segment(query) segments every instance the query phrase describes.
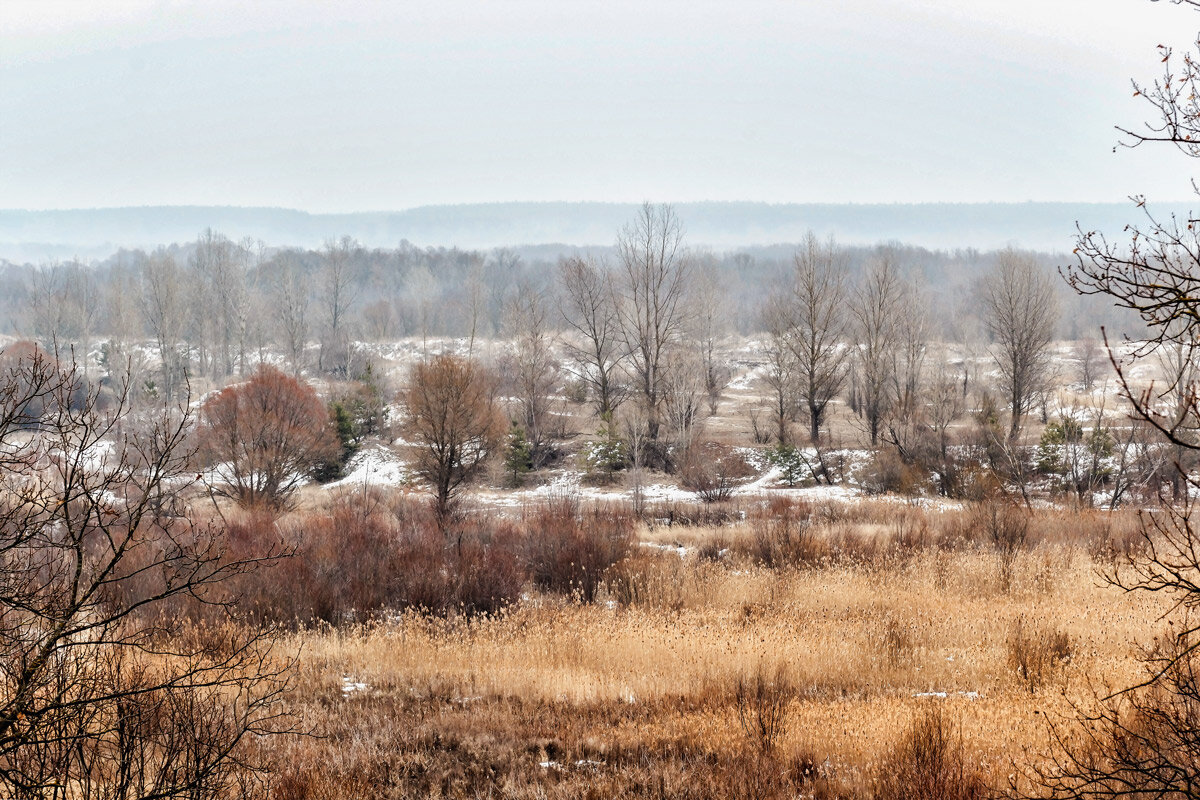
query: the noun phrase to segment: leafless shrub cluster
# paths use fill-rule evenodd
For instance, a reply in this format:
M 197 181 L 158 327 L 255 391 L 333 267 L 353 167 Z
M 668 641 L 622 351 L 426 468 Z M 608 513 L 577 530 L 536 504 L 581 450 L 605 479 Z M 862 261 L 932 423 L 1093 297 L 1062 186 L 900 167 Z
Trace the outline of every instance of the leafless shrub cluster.
M 219 529 L 192 515 L 177 502 L 176 487 L 191 480 L 188 414 L 168 412 L 142 422 L 131 417 L 123 390 L 105 411 L 79 373 L 38 350 L 8 362 L 0 375 L 0 665 L 5 689 L 0 694 L 0 794 L 15 797 L 251 797 L 262 795 L 260 743 L 291 726 L 279 703 L 288 683 L 288 659 L 272 652 L 273 633 L 241 626 L 237 606 L 223 591 L 228 583 L 280 554 L 270 548 L 247 560 L 229 554 Z
M 1066 632 L 1043 625 L 1032 624 L 1020 617 L 1013 625 L 1007 644 L 1009 666 L 1031 691 L 1035 691 L 1053 682 L 1066 664 L 1070 662 L 1073 651 L 1073 645 L 1070 637 Z
M 989 790 L 979 773 L 969 764 L 955 726 L 940 708 L 931 708 L 918 716 L 886 757 L 876 773 L 872 795 L 879 800 L 900 800 L 905 797 L 914 800 L 971 800 L 987 797 Z

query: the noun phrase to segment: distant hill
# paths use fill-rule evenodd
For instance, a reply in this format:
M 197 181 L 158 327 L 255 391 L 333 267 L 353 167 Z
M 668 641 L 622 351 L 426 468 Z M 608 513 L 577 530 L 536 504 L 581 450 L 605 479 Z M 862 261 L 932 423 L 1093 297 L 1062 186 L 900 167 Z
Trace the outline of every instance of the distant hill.
M 191 240 L 209 226 L 235 240 L 249 236 L 277 246 L 312 246 L 347 233 L 369 247 L 393 247 L 405 239 L 417 245 L 480 248 L 538 244 L 609 245 L 636 210 L 636 204 L 602 203 L 512 203 L 417 207 L 406 211 L 323 214 L 276 208 L 165 206 L 64 210 L 0 210 L 0 258 L 18 262 L 57 258 L 107 256 L 119 247 L 142 248 Z M 744 202 L 676 203 L 676 210 L 686 226 L 688 243 L 720 249 L 798 241 L 808 229 L 851 245 L 894 240 L 935 249 L 992 248 L 1009 244 L 1047 251 L 1070 250 L 1076 223 L 1116 234 L 1126 223 L 1139 221 L 1139 213 L 1130 203 L 912 204 L 775 204 Z M 1155 210 L 1163 215 L 1188 213 L 1186 206 L 1165 204 Z

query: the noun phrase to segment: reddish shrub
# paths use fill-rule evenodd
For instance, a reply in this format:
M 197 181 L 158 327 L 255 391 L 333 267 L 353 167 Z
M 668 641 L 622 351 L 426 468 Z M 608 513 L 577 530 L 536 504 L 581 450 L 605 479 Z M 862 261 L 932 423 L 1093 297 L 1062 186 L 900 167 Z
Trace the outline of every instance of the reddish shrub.
M 597 507 L 581 513 L 575 502 L 559 501 L 543 505 L 525 518 L 524 556 L 528 571 L 535 584 L 546 590 L 578 596 L 583 602 L 594 602 L 606 570 L 626 557 L 633 547 L 633 517 L 612 509 Z
M 228 526 L 228 541 L 242 553 L 252 553 L 278 540 L 292 555 L 261 571 L 254 579 L 239 586 L 247 611 L 261 620 L 305 624 L 322 621 L 334 624 L 363 619 L 388 611 L 412 608 L 438 614 L 455 610 L 468 614 L 496 612 L 517 598 L 524 580 L 512 535 L 496 535 L 489 529 L 442 532 L 430 508 L 407 508 L 408 516 L 400 521 L 380 505 L 357 506 L 346 504 L 322 514 L 306 514 L 277 525 L 264 515 L 249 516 Z
M 220 464 L 220 481 L 214 491 L 232 499 L 244 507 L 282 508 L 306 475 L 318 464 L 338 456 L 340 448 L 326 408 L 309 385 L 267 365 L 261 365 L 248 382 L 228 387 L 207 400 L 201 408 L 200 451 L 210 464 Z

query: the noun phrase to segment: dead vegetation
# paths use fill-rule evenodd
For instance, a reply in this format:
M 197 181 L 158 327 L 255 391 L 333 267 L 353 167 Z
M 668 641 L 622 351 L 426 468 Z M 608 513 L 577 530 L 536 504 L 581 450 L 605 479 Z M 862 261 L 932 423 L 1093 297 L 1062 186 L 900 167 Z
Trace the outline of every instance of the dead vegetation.
M 781 502 L 739 508 L 746 521 L 724 526 L 634 530 L 643 543 L 599 568 L 591 597 L 577 576 L 587 552 L 551 557 L 518 546 L 522 597 L 493 612 L 469 614 L 452 605 L 433 615 L 412 606 L 359 622 L 297 629 L 290 637 L 302 655 L 290 705 L 318 736 L 295 738 L 276 750 L 276 798 L 460 798 L 981 797 L 1007 784 L 1016 764 L 1047 756 L 1046 715 L 1062 714 L 1087 696 L 1088 679 L 1127 683 L 1140 668 L 1128 643 L 1142 638 L 1163 609 L 1152 597 L 1128 598 L 1097 582 L 1093 554 L 1128 548 L 1137 524 L 1134 515 L 1053 511 L 1024 512 L 1021 541 L 995 536 L 980 508 L 924 508 L 881 500 L 852 505 Z M 594 515 L 612 532 L 632 523 L 615 508 L 591 509 L 560 504 L 529 510 L 511 525 L 511 537 L 578 536 L 571 526 Z M 539 564 L 567 565 L 554 580 L 537 577 Z M 303 527 L 304 519 L 283 518 L 278 527 Z M 464 526 L 476 535 L 496 519 Z

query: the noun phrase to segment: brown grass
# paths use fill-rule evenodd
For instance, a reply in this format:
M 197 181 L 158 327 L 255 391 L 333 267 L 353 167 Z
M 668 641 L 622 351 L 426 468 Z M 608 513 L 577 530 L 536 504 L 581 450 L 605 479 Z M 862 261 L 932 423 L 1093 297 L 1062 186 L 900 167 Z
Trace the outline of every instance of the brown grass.
M 756 552 L 764 533 L 755 517 L 731 527 L 641 531 L 642 537 L 692 548 L 686 556 L 645 546 L 607 572 L 593 605 L 527 587 L 524 601 L 497 615 L 432 617 L 409 611 L 366 625 L 297 632 L 289 640 L 301 653 L 293 706 L 321 738 L 293 739 L 278 753 L 277 798 L 551 797 L 935 797 L 952 785 L 962 798 L 980 796 L 1048 747 L 1042 715 L 1069 712 L 1069 702 L 1086 698 L 1088 681 L 1122 684 L 1138 674 L 1131 643 L 1146 639 L 1162 608 L 1149 599 L 1124 596 L 1095 578 L 1099 514 L 1036 513 L 1019 548 L 998 548 L 972 526 L 973 510 L 927 511 L 880 500 L 844 511 L 787 509 L 805 522 L 811 556 L 765 565 Z M 1104 537 L 1119 537 L 1129 520 L 1104 518 Z M 722 546 L 702 557 L 709 539 Z

